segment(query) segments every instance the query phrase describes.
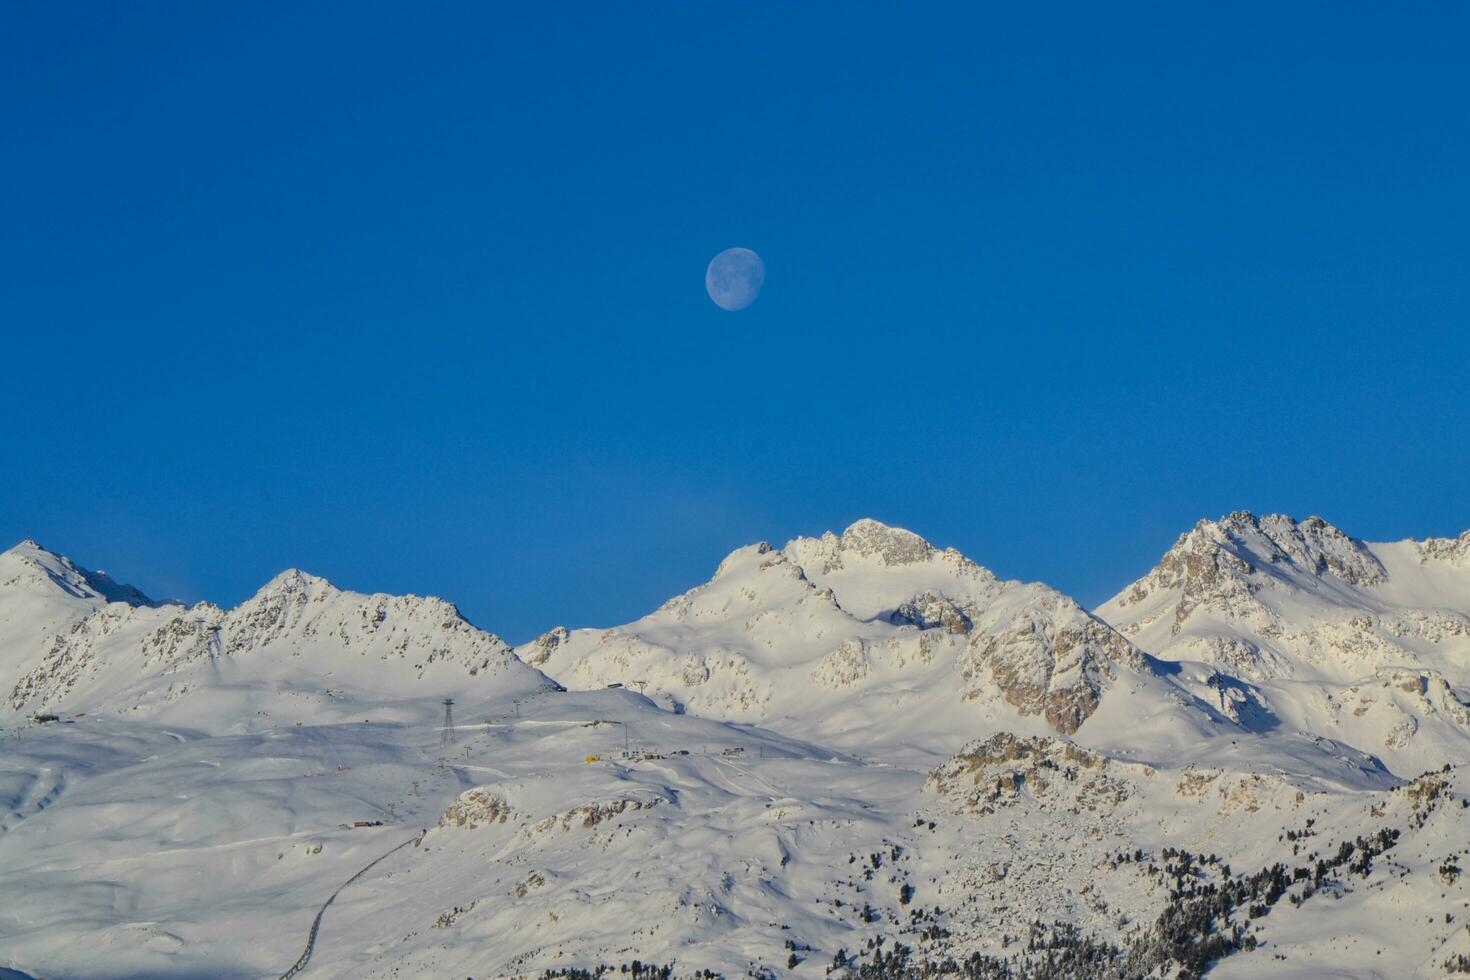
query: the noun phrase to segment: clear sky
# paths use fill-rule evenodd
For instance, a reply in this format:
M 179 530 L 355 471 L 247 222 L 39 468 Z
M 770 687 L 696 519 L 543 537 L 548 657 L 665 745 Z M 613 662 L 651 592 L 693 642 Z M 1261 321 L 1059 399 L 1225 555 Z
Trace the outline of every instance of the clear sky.
M 1239 509 L 1323 515 L 1365 539 L 1456 533 L 1470 525 L 1470 69 L 1466 5 L 1302 4 L 67 4 L 20 2 L 0 13 L 0 539 L 33 538 L 160 595 L 238 603 L 282 567 L 299 566 L 354 589 L 440 594 L 514 641 L 553 626 L 622 623 L 702 580 L 734 546 L 841 528 L 862 515 L 909 527 L 1010 577 L 1044 580 L 1095 604 L 1142 572 L 1195 520 Z M 731 245 L 763 255 L 766 287 L 753 307 L 729 314 L 704 295 L 705 263 Z

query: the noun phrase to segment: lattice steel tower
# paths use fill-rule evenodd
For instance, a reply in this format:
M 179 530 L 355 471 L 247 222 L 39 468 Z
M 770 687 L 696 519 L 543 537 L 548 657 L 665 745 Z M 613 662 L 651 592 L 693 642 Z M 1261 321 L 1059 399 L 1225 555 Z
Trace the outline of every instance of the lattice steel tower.
M 447 747 L 454 744 L 455 740 L 452 716 L 452 710 L 453 700 L 446 697 L 443 701 L 445 709 L 444 720 L 441 735 L 441 747 Z

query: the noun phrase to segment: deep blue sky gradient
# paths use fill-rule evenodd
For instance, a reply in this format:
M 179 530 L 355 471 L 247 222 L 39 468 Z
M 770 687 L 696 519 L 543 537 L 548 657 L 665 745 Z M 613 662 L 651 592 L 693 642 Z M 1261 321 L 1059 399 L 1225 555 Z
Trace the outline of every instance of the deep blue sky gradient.
M 32 537 L 159 594 L 237 603 L 282 567 L 298 565 L 356 589 L 444 594 L 478 623 L 520 641 L 552 626 L 621 623 L 705 578 L 731 547 L 841 527 L 865 514 L 910 527 L 1011 577 L 1041 579 L 1096 603 L 1140 573 L 1193 521 L 1239 508 L 1321 515 L 1368 539 L 1455 533 L 1470 525 L 1470 116 L 1469 9 L 1461 4 L 1022 5 L 712 4 L 51 4 L 11 3 L 0 17 L 0 540 Z M 742 313 L 723 313 L 703 293 L 704 264 L 732 244 L 756 248 L 768 266 L 763 297 Z

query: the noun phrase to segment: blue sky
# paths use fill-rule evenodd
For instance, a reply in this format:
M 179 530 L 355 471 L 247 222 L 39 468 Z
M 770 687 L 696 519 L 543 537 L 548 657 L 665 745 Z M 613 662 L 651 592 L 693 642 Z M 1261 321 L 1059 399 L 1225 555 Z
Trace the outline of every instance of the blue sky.
M 284 566 L 301 566 L 354 589 L 444 594 L 478 623 L 520 641 L 552 626 L 624 622 L 707 577 L 726 550 L 877 517 L 956 547 L 1005 576 L 1044 580 L 1096 603 L 1140 573 L 1194 520 L 1238 509 L 1321 515 L 1368 539 L 1455 533 L 1470 525 L 1470 147 L 1464 5 L 1275 4 L 1201 5 L 532 4 L 138 5 L 12 4 L 0 33 L 0 539 L 34 538 L 159 594 L 237 603 Z M 740 313 L 721 312 L 702 292 L 708 258 L 734 244 L 760 251 L 768 274 L 760 301 Z

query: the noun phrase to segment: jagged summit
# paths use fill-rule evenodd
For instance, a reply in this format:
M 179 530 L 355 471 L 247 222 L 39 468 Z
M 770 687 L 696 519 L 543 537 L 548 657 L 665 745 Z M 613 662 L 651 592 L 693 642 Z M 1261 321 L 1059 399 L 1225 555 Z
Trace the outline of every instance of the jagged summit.
M 284 600 L 303 601 L 323 601 L 331 597 L 344 594 L 343 590 L 325 578 L 293 567 L 281 571 L 266 582 L 244 603 L 242 607 Z
M 284 570 L 272 577 L 257 591 L 257 595 L 274 592 L 299 590 L 324 587 L 334 591 L 341 591 L 327 579 L 312 574 L 298 568 L 293 567 Z
M 1212 610 L 1229 615 L 1243 614 L 1260 604 L 1255 596 L 1264 587 L 1315 591 L 1335 585 L 1368 586 L 1383 582 L 1388 572 L 1369 547 L 1317 516 L 1299 522 L 1283 514 L 1259 516 L 1240 510 L 1217 520 L 1202 520 L 1177 540 L 1148 574 L 1132 584 L 1107 605 L 1115 611 L 1162 600 L 1172 602 L 1173 631 L 1176 635 L 1197 609 Z
M 1387 574 L 1380 561 L 1364 544 L 1318 516 L 1311 516 L 1299 522 L 1286 515 L 1276 514 L 1259 517 L 1242 510 L 1215 521 L 1202 520 L 1181 537 L 1160 562 L 1156 583 L 1166 588 L 1178 584 L 1191 594 L 1208 590 L 1221 575 L 1265 574 L 1280 580 L 1330 576 L 1353 586 L 1369 585 L 1382 581 Z
M 1105 606 L 1117 620 L 1134 620 L 1117 612 L 1147 605 L 1157 613 L 1160 602 L 1168 602 L 1175 636 L 1197 612 L 1233 617 L 1260 611 L 1262 595 L 1272 592 L 1313 593 L 1341 603 L 1392 584 L 1386 562 L 1408 547 L 1424 562 L 1456 563 L 1470 552 L 1470 531 L 1455 539 L 1432 539 L 1373 545 L 1355 538 L 1316 515 L 1299 521 L 1282 514 L 1260 516 L 1241 510 L 1216 520 L 1202 520 L 1179 538 L 1149 573 L 1123 590 Z

